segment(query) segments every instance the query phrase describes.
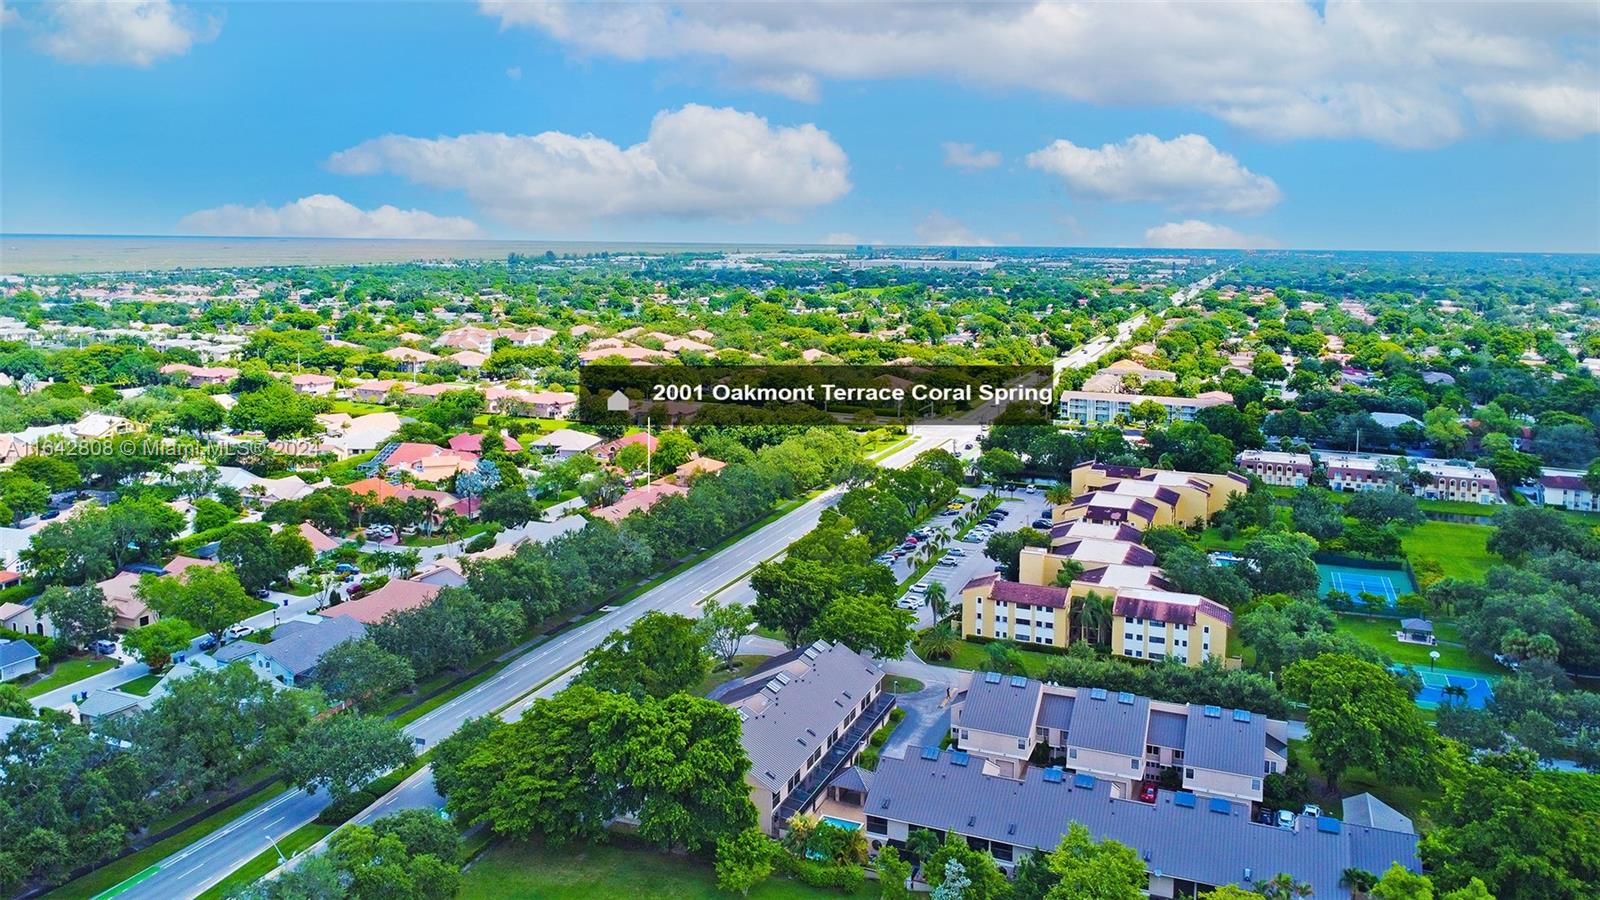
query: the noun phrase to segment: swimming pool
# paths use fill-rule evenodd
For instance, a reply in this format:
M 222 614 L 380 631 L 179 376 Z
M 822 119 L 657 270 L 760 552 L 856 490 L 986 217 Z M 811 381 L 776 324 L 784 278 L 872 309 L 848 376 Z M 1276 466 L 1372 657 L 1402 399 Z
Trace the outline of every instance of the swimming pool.
M 860 823 L 831 816 L 822 816 L 819 822 L 850 831 L 858 830 L 862 827 Z

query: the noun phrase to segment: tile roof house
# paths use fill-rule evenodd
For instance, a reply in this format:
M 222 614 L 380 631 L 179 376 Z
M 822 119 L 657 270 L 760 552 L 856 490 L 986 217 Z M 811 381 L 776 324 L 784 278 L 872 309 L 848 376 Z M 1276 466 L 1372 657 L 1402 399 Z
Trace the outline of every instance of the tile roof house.
M 399 444 L 383 460 L 383 465 L 391 470 L 401 470 L 422 481 L 437 482 L 452 478 L 460 472 L 473 470 L 479 461 L 475 454 L 451 450 L 431 444 L 405 442 Z
M 114 627 L 119 630 L 126 631 L 150 624 L 158 619 L 159 615 L 136 596 L 136 589 L 141 576 L 138 572 L 125 571 L 96 584 L 103 594 L 114 615 Z
M 347 617 L 366 625 L 376 624 L 392 613 L 418 608 L 432 602 L 442 588 L 438 585 L 402 579 L 392 579 L 381 587 L 366 596 L 329 607 L 320 614 L 326 618 Z
M 298 526 L 299 533 L 310 545 L 314 553 L 319 554 L 329 552 L 341 546 L 342 542 L 328 535 L 308 522 L 301 522 Z
M 579 453 L 587 452 L 601 444 L 603 439 L 595 435 L 568 429 L 559 429 L 540 437 L 531 442 L 530 449 L 550 455 L 563 460 Z
M 451 437 L 447 442 L 448 448 L 459 453 L 463 452 L 478 455 L 482 454 L 483 434 L 466 432 Z M 508 435 L 502 433 L 500 437 L 503 450 L 508 453 L 516 453 L 522 450 L 520 443 Z
M 895 701 L 884 689 L 884 672 L 869 658 L 840 645 L 822 641 L 772 657 L 719 699 L 737 710 L 741 720 L 741 741 L 752 765 L 746 776 L 762 830 L 772 835 L 792 816 L 812 810 L 828 781 L 842 769 L 852 764 L 873 728 L 887 716 Z
M 651 454 L 658 449 L 659 441 L 654 435 L 641 431 L 626 435 L 599 445 L 591 451 L 593 455 L 605 461 L 610 462 L 614 460 L 617 453 L 625 447 L 636 444 L 644 446 Z
M 635 512 L 646 511 L 668 497 L 688 494 L 688 489 L 671 482 L 656 481 L 629 491 L 611 505 L 590 510 L 591 516 L 616 524 Z
M 317 396 L 324 396 L 332 393 L 335 386 L 335 379 L 330 376 L 312 373 L 304 373 L 291 376 L 290 382 L 295 391 L 302 394 Z

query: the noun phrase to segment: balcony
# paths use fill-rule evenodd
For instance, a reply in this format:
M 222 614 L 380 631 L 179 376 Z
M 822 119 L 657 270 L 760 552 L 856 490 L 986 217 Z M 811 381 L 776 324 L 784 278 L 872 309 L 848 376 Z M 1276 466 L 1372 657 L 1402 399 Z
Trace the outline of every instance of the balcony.
M 792 817 L 809 806 L 826 785 L 862 745 L 895 705 L 895 696 L 884 690 L 852 724 L 814 768 L 809 776 L 798 785 L 779 806 L 774 815 L 774 828 L 781 831 Z

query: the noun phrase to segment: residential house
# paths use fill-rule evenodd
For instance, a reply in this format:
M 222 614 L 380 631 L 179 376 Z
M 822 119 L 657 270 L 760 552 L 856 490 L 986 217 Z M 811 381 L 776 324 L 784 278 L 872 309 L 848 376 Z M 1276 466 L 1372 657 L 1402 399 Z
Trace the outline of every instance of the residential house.
M 381 461 L 381 465 L 391 470 L 403 471 L 421 481 L 438 482 L 450 479 L 460 472 L 470 471 L 476 467 L 479 458 L 474 454 L 455 451 L 429 444 L 409 442 L 398 443 Z
M 334 613 L 335 607 L 319 623 L 293 619 L 274 628 L 269 643 L 257 643 L 240 640 L 220 648 L 212 654 L 216 660 L 223 663 L 240 662 L 259 670 L 258 674 L 288 686 L 307 683 L 314 676 L 316 667 L 324 654 L 338 644 L 363 637 L 367 627 L 351 615 Z
M 584 363 L 590 363 L 600 359 L 612 357 L 621 357 L 633 365 L 642 365 L 654 363 L 674 358 L 671 353 L 633 346 L 618 346 L 587 350 L 578 354 L 579 360 Z
M 313 373 L 304 373 L 291 376 L 290 383 L 297 393 L 313 396 L 326 396 L 333 393 L 335 386 L 335 379 L 331 376 Z
M 438 585 L 403 579 L 392 579 L 370 594 L 329 607 L 320 614 L 327 618 L 347 617 L 365 625 L 376 624 L 392 613 L 418 608 L 432 602 L 442 588 Z
M 1343 799 L 1341 806 L 1344 824 L 1380 829 L 1386 831 L 1405 834 L 1415 834 L 1414 824 L 1411 819 L 1369 793 L 1361 793 Z
M 1250 485 L 1248 479 L 1236 473 L 1213 474 L 1113 465 L 1096 462 L 1088 462 L 1076 466 L 1071 472 L 1071 486 L 1075 497 L 1092 490 L 1110 491 L 1157 501 L 1172 508 L 1172 516 L 1176 525 L 1207 521 L 1225 508 L 1228 501 L 1233 495 L 1245 493 Z
M 180 363 L 171 363 L 161 367 L 160 374 L 177 376 L 183 379 L 188 387 L 195 388 L 225 384 L 237 377 L 238 369 L 226 367 L 198 367 Z
M 352 418 L 345 414 L 328 414 L 318 417 L 328 434 L 323 441 L 324 446 L 330 447 L 339 458 L 343 459 L 375 450 L 383 446 L 401 426 L 399 415 L 391 412 L 379 412 Z
M 720 472 L 727 464 L 722 461 L 708 457 L 696 456 L 675 469 L 673 478 L 680 485 L 687 486 L 696 478 L 701 476 Z
M 578 403 L 578 398 L 575 393 L 564 391 L 532 391 L 491 385 L 485 392 L 486 411 L 492 414 L 506 413 L 541 418 L 570 418 Z
M 391 499 L 405 500 L 415 498 L 428 500 L 441 515 L 444 511 L 452 511 L 468 517 L 475 514 L 477 508 L 467 499 L 459 499 L 444 491 L 414 488 L 393 484 L 381 478 L 371 477 L 347 484 L 345 488 L 358 497 L 368 497 L 376 504 Z
M 762 831 L 775 836 L 793 816 L 813 811 L 823 795 L 823 789 L 836 773 L 853 764 L 871 733 L 894 707 L 894 696 L 884 691 L 884 672 L 870 659 L 842 645 L 820 641 L 774 656 L 717 698 L 737 711 L 741 721 L 741 741 L 752 766 L 746 777 Z
M 318 555 L 332 551 L 341 546 L 343 542 L 328 535 L 307 521 L 298 524 L 298 532 L 310 545 L 314 553 Z
M 599 445 L 591 451 L 593 455 L 605 462 L 613 462 L 618 452 L 627 446 L 640 445 L 646 448 L 648 452 L 653 453 L 658 449 L 659 441 L 655 436 L 646 432 L 635 432 Z
M 9 602 L 0 604 L 0 628 L 21 634 L 32 634 L 54 637 L 56 632 L 48 616 L 37 612 L 34 607 L 37 597 L 32 597 L 20 602 Z
M 350 388 L 349 392 L 351 399 L 362 402 L 373 403 L 382 403 L 387 401 L 391 391 L 397 388 L 403 388 L 402 382 L 389 379 L 375 379 L 359 383 Z
M 679 496 L 688 494 L 688 489 L 663 478 L 627 492 L 613 504 L 591 510 L 590 514 L 596 518 L 616 524 L 635 512 L 647 511 L 657 503 L 669 496 Z
M 578 454 L 588 452 L 602 443 L 603 439 L 595 435 L 568 429 L 559 429 L 540 437 L 531 442 L 529 448 L 559 460 L 564 460 Z
M 446 442 L 449 449 L 458 453 L 466 453 L 482 456 L 483 435 L 478 433 L 465 432 L 452 437 Z M 503 450 L 507 453 L 516 453 L 522 450 L 520 443 L 507 434 L 502 433 L 499 438 Z
M 485 354 L 471 350 L 462 350 L 444 357 L 447 361 L 452 362 L 467 370 L 476 371 L 481 369 L 486 362 L 488 358 Z
M 393 347 L 383 352 L 381 355 L 399 364 L 402 370 L 415 373 L 425 364 L 437 361 L 441 358 L 431 353 L 409 347 Z
M 40 653 L 26 641 L 18 639 L 0 639 L 0 682 L 7 682 L 34 673 L 37 669 Z
M 431 400 L 438 398 L 446 393 L 474 389 L 471 385 L 441 382 L 430 384 L 418 384 L 405 388 L 403 392 L 405 397 L 414 399 Z
M 144 708 L 148 698 L 114 689 L 97 689 L 88 692 L 86 697 L 76 703 L 80 725 L 92 726 L 113 718 L 132 716 Z
M 120 631 L 127 631 L 147 625 L 159 619 L 159 614 L 137 597 L 136 590 L 142 573 L 131 571 L 123 571 L 112 577 L 96 584 L 104 595 L 107 603 L 112 609 L 114 618 L 113 627 Z
M 1125 379 L 1129 376 L 1136 376 L 1140 382 L 1146 383 L 1155 381 L 1176 382 L 1176 375 L 1169 371 L 1149 368 L 1131 359 L 1122 359 L 1109 364 L 1088 378 L 1081 387 L 1085 393 L 1115 394 L 1130 393 L 1125 386 Z

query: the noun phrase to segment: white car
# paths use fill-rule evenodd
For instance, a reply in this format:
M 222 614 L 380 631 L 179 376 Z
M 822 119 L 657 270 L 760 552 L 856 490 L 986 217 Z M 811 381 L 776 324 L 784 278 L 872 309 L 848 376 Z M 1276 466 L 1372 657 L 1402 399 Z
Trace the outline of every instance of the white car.
M 910 596 L 906 596 L 897 601 L 897 607 L 908 610 L 915 610 L 920 608 L 923 604 L 921 600 Z
M 937 567 L 952 568 L 958 564 L 958 560 L 947 557 L 939 560 L 936 564 Z
M 251 626 L 241 624 L 237 624 L 226 629 L 224 633 L 225 640 L 232 641 L 241 639 L 255 633 L 256 629 Z
M 949 548 L 946 552 L 948 556 L 955 557 L 964 557 L 966 554 L 966 550 L 962 548 L 957 547 L 955 548 Z

